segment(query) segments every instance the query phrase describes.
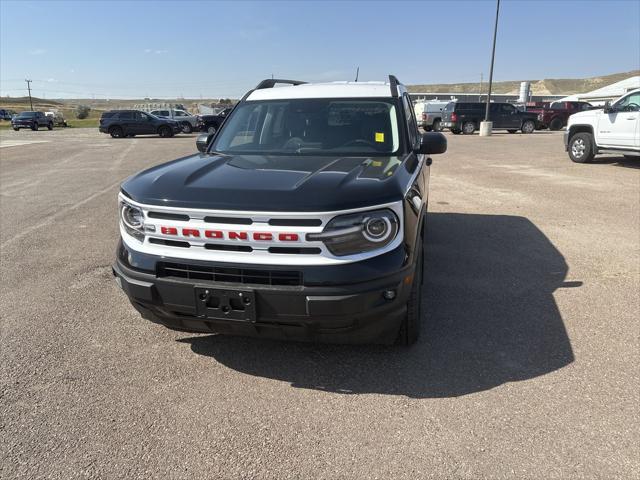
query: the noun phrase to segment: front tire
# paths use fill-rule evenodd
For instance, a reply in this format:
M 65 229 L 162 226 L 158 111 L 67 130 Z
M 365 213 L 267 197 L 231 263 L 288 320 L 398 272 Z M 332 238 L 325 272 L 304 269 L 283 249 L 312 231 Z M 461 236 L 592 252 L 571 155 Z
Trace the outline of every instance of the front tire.
M 18 131 L 21 129 L 14 127 L 13 128 L 14 131 Z
M 521 130 L 523 134 L 530 134 L 534 132 L 535 130 L 535 122 L 534 122 L 530 120 L 526 120 L 522 125 Z
M 442 129 L 441 124 L 441 120 L 439 119 L 435 119 L 432 126 L 432 130 L 436 132 L 440 132 Z
M 507 131 L 509 132 L 507 133 L 514 134 L 518 131 L 515 129 L 508 129 Z
M 476 129 L 475 123 L 473 122 L 465 122 L 462 127 L 462 133 L 466 135 L 470 135 L 474 133 Z
M 396 343 L 400 345 L 407 346 L 414 344 L 419 337 L 422 318 L 421 313 L 422 309 L 421 304 L 423 277 L 423 245 L 420 243 L 418 257 L 416 261 L 412 286 L 407 305 L 407 312 L 399 331 Z M 419 235 L 419 241 L 423 243 L 423 237 Z
M 457 135 L 461 133 L 461 130 L 456 128 L 457 129 L 451 129 L 450 131 L 455 135 Z
M 53 129 L 53 125 L 51 123 L 47 125 L 47 129 L 51 131 Z
M 561 129 L 562 129 L 563 125 L 562 119 L 558 118 L 554 118 L 550 123 L 548 128 L 552 131 L 557 131 Z
M 112 138 L 122 138 L 124 137 L 124 133 L 121 127 L 116 126 L 109 129 L 109 132 Z
M 182 132 L 186 134 L 188 134 L 192 133 L 193 129 L 192 125 L 188 122 L 183 122 L 182 125 Z
M 34 131 L 38 131 L 39 127 L 40 126 L 36 123 L 31 126 L 31 129 Z
M 172 130 L 167 126 L 163 126 L 159 128 L 158 132 L 160 137 L 164 138 L 168 138 L 172 136 Z
M 589 163 L 594 157 L 593 138 L 591 134 L 582 132 L 583 133 L 578 133 L 571 137 L 569 144 L 569 155 L 572 161 L 576 163 Z

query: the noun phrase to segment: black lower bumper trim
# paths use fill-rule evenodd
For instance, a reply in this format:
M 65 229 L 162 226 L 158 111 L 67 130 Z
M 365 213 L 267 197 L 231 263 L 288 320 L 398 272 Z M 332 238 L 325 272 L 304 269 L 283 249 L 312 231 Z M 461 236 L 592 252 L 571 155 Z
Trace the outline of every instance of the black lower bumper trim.
M 411 285 L 404 280 L 412 278 L 413 268 L 407 268 L 376 280 L 349 285 L 315 286 L 285 286 L 243 285 L 219 283 L 200 283 L 189 280 L 168 279 L 130 269 L 119 260 L 113 265 L 113 274 L 133 305 L 144 318 L 177 330 L 207 333 L 220 333 L 270 338 L 337 343 L 393 343 L 406 313 L 406 306 Z M 240 291 L 251 298 L 251 312 L 234 312 L 233 308 L 243 308 L 238 302 Z M 209 290 L 216 290 L 213 302 L 205 307 L 197 302 L 210 301 L 202 293 Z M 394 293 L 392 300 L 384 297 L 383 293 L 391 289 Z M 220 304 L 216 298 L 233 299 L 226 304 Z M 232 308 L 227 314 L 222 312 L 228 307 Z

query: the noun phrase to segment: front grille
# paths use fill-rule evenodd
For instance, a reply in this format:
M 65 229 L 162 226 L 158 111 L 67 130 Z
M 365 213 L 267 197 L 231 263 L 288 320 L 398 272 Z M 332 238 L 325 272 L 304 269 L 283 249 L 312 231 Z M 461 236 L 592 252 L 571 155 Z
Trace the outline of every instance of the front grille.
M 206 266 L 177 263 L 159 262 L 157 266 L 157 276 L 161 277 L 180 278 L 192 280 L 215 282 L 223 282 L 247 284 L 297 286 L 302 285 L 302 273 L 298 271 L 290 271 L 235 268 L 212 266 Z
M 204 221 L 208 223 L 231 224 L 250 225 L 253 223 L 252 219 L 248 218 L 225 217 L 215 216 L 205 216 Z
M 146 215 L 150 218 L 170 220 L 189 221 L 190 219 L 189 215 L 169 213 L 165 212 L 159 212 L 151 211 Z

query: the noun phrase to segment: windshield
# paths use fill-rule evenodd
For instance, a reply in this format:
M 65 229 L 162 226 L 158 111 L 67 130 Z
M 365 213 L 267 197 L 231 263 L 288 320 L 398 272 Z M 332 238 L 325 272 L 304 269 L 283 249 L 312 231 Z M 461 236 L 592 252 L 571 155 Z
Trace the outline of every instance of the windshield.
M 399 148 L 399 138 L 396 108 L 391 99 L 342 99 L 293 99 L 246 102 L 240 105 L 224 125 L 212 148 L 216 152 L 235 154 L 304 155 L 359 155 L 380 156 L 394 154 Z
M 18 114 L 17 118 L 31 118 L 36 116 L 36 112 L 23 112 L 19 114 Z

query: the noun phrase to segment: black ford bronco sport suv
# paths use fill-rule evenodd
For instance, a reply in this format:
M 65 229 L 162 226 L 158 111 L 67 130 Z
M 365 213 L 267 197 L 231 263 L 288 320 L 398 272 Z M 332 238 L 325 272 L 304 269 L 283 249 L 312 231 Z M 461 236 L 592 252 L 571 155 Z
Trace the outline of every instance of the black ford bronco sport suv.
M 392 75 L 387 82 L 310 84 L 299 81 L 268 79 L 243 96 L 217 133 L 199 135 L 197 142 L 199 153 L 156 166 L 124 180 L 119 194 L 120 240 L 113 272 L 120 286 L 143 317 L 176 330 L 343 343 L 414 343 L 419 333 L 424 235 L 431 159 L 427 155 L 446 152 L 446 138 L 438 132 L 419 133 L 411 102 L 404 86 Z

